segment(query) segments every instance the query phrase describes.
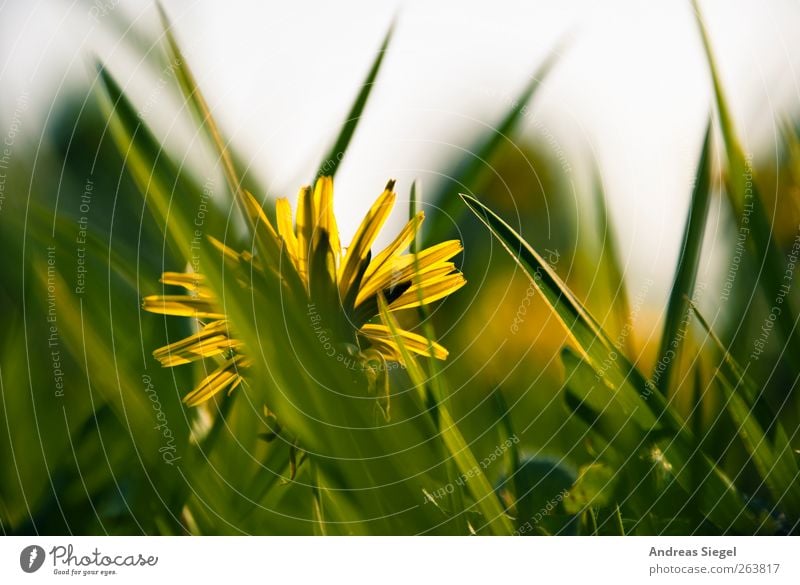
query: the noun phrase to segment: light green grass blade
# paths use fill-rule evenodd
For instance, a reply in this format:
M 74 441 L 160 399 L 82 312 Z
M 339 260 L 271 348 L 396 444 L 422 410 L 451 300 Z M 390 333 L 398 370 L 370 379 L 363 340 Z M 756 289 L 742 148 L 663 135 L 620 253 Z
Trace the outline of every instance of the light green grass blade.
M 781 285 L 783 281 L 784 259 L 772 236 L 772 225 L 759 192 L 751 161 L 745 154 L 732 118 L 719 75 L 709 36 L 696 0 L 692 1 L 712 80 L 718 115 L 728 161 L 728 198 L 737 219 L 743 227 L 747 227 L 752 237 L 747 238 L 757 266 L 759 282 L 770 305 L 776 303 L 775 299 L 782 298 Z M 794 333 L 798 315 L 792 306 L 791 299 L 787 298 L 782 307 L 783 316 L 777 323 L 791 355 L 800 355 L 800 340 Z M 797 362 L 789 359 L 788 363 L 796 372 Z
M 229 141 L 224 138 L 199 87 L 186 59 L 181 52 L 168 18 L 162 6 L 157 4 L 167 42 L 167 47 L 173 64 L 176 77 L 186 99 L 203 129 L 205 129 L 222 165 L 223 173 L 230 189 L 255 238 L 256 245 L 267 258 L 275 255 L 267 253 L 270 247 L 259 235 L 259 218 L 252 208 L 245 192 L 246 187 L 230 149 Z
M 441 426 L 442 421 L 439 415 L 440 405 L 447 401 L 450 393 L 446 378 L 442 374 L 434 354 L 433 342 L 435 334 L 428 305 L 423 302 L 422 288 L 418 292 L 419 307 L 418 312 L 423 333 L 428 341 L 428 349 L 430 356 L 427 361 L 431 374 L 425 387 L 426 391 L 426 404 L 430 404 L 432 412 L 437 423 Z M 409 221 L 413 221 L 416 217 L 418 209 L 419 186 L 415 180 L 410 187 L 409 212 Z M 460 511 L 465 509 L 464 495 L 461 489 L 455 489 L 449 496 L 449 501 L 451 509 Z M 469 534 L 469 526 L 466 514 L 460 513 L 454 518 L 456 529 L 460 534 Z M 418 249 L 417 231 L 411 242 L 409 251 L 414 255 L 415 278 L 419 276 L 420 272 L 419 262 L 417 257 Z M 461 473 L 459 465 L 451 458 L 447 459 L 447 471 L 448 477 L 456 477 Z
M 110 73 L 102 66 L 98 71 L 101 86 L 100 103 L 109 120 L 111 134 L 127 166 L 165 237 L 170 248 L 178 257 L 189 258 L 193 229 L 188 219 L 194 216 L 188 205 L 190 196 L 197 191 L 183 192 L 180 197 L 171 197 L 180 182 L 178 171 L 151 132 L 140 120 L 135 109 Z
M 334 143 L 323 159 L 316 176 L 335 176 L 360 121 L 384 59 L 393 33 L 394 27 L 394 22 L 387 31 L 381 46 L 356 98 Z
M 621 355 L 615 352 L 608 337 L 545 261 L 504 221 L 474 198 L 460 194 L 466 203 L 525 272 L 564 327 L 579 356 L 614 393 L 606 399 L 606 404 L 613 404 L 612 410 L 620 410 L 618 416 L 630 421 L 646 432 L 660 434 L 659 429 L 666 430 L 670 438 L 664 448 L 665 455 L 675 471 L 676 480 L 690 493 L 696 488 L 688 471 L 690 462 L 698 457 L 694 449 L 696 442 L 689 429 L 656 389 Z M 750 527 L 750 519 L 742 510 L 742 501 L 736 489 L 717 466 L 699 454 L 705 472 L 702 479 L 703 509 L 719 527 L 726 530 L 733 526 L 744 533 Z
M 500 121 L 485 132 L 468 151 L 470 154 L 463 157 L 453 170 L 448 173 L 451 178 L 448 182 L 454 182 L 458 189 L 469 190 L 475 193 L 481 190 L 491 171 L 487 166 L 490 159 L 510 138 L 523 121 L 524 113 L 557 61 L 559 54 L 559 50 L 553 50 L 539 66 L 513 103 L 514 104 Z M 453 198 L 450 184 L 446 184 L 430 199 L 438 208 L 438 212 L 431 217 L 423 233 L 423 248 L 431 245 L 452 227 L 453 222 L 457 223 L 462 211 L 457 199 Z
M 571 349 L 566 347 L 560 352 L 565 370 L 565 391 L 571 399 L 567 401 L 568 406 L 580 404 L 581 408 L 572 410 L 579 416 L 613 448 L 625 457 L 632 455 L 640 445 L 647 430 L 640 427 L 617 399 L 620 394 L 608 388 L 592 367 Z
M 666 311 L 665 323 L 660 344 L 657 364 L 662 365 L 660 376 L 657 385 L 664 395 L 669 394 L 672 373 L 679 358 L 680 347 L 688 324 L 686 320 L 689 308 L 687 299 L 693 296 L 700 259 L 711 194 L 710 152 L 711 148 L 711 126 L 709 122 L 705 135 L 684 230 L 683 242 Z
M 614 231 L 609 218 L 607 200 L 600 177 L 598 175 L 594 181 L 595 204 L 598 214 L 598 232 L 602 237 L 601 243 L 602 251 L 600 261 L 602 270 L 609 282 L 609 287 L 613 296 L 613 307 L 618 324 L 619 331 L 622 332 L 632 317 L 628 295 L 625 282 L 624 274 L 614 236 Z M 630 356 L 634 355 L 633 337 L 629 334 L 625 336 L 624 348 Z
M 665 409 L 663 400 L 653 392 L 647 382 L 624 357 L 614 349 L 613 343 L 544 259 L 512 228 L 502 219 L 476 199 L 467 195 L 461 194 L 462 199 L 526 273 L 562 325 L 574 347 L 592 366 L 596 371 L 603 371 L 607 382 L 618 392 L 617 400 L 642 428 L 649 429 L 659 425 L 658 417 Z M 648 407 L 643 408 L 638 393 L 645 393 L 649 396 Z M 680 421 L 668 421 L 672 427 L 680 428 Z M 609 363 L 609 368 L 602 369 L 603 363 Z
M 713 372 L 723 391 L 728 412 L 736 425 L 738 433 L 761 477 L 775 499 L 795 518 L 800 517 L 800 469 L 789 438 L 780 420 L 761 398 L 759 390 L 750 376 L 727 350 L 703 316 L 693 306 L 693 313 L 723 357 L 723 363 Z
M 446 404 L 439 402 L 436 407 L 438 426 L 441 438 L 449 455 L 455 463 L 462 476 L 467 477 L 466 486 L 483 516 L 487 528 L 492 534 L 509 535 L 513 533 L 514 528 L 501 503 L 479 464 L 452 417 Z M 430 381 L 416 359 L 406 347 L 398 333 L 399 327 L 395 318 L 388 310 L 384 300 L 380 297 L 379 304 L 381 318 L 391 331 L 403 357 L 409 376 L 416 387 L 425 389 Z

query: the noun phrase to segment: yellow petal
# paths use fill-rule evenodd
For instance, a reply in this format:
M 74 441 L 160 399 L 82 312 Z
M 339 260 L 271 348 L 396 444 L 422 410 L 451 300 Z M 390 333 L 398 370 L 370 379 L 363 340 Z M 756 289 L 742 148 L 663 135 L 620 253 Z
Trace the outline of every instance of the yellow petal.
M 202 274 L 195 273 L 164 272 L 159 280 L 164 284 L 174 286 L 180 286 L 190 291 L 195 292 L 202 296 L 211 298 L 213 294 L 208 287 L 204 286 L 205 278 Z
M 277 235 L 274 228 L 258 200 L 248 191 L 244 189 L 245 201 L 249 215 L 253 219 L 257 230 L 259 229 L 259 224 L 263 224 L 264 228 L 267 232 L 273 241 L 277 241 Z
M 224 353 L 230 350 L 241 346 L 242 342 L 229 338 L 228 323 L 224 320 L 219 320 L 208 324 L 198 332 L 190 336 L 161 348 L 153 352 L 153 356 L 160 361 L 163 367 L 169 367 L 189 363 L 204 358 Z
M 431 349 L 434 351 L 432 357 L 442 360 L 447 358 L 448 352 L 444 347 L 437 343 L 429 340 L 423 336 L 402 329 L 398 329 L 398 334 L 406 348 L 410 351 L 419 355 L 427 356 L 431 356 Z M 371 341 L 379 341 L 393 349 L 397 348 L 397 344 L 393 335 L 389 327 L 379 324 L 366 324 L 360 329 L 360 333 Z M 399 349 L 396 349 L 397 354 L 399 357 Z M 393 357 L 394 361 L 399 361 Z
M 364 282 L 368 281 L 371 276 L 385 264 L 388 259 L 402 252 L 409 247 L 413 239 L 421 226 L 424 219 L 424 211 L 419 211 L 414 218 L 409 221 L 393 242 L 373 259 L 366 271 L 363 278 Z
M 447 261 L 463 250 L 460 240 L 450 240 L 425 249 L 416 255 L 416 260 L 413 254 L 392 257 L 384 266 L 368 278 L 363 280 L 356 303 L 357 305 L 378 292 L 406 280 L 413 281 L 415 272 L 423 272 Z
M 385 360 L 401 363 L 403 362 L 401 354 L 397 345 L 394 341 L 381 339 L 376 337 L 368 337 L 366 335 L 362 336 L 369 342 L 371 348 L 376 350 L 383 356 Z
M 237 251 L 230 247 L 226 245 L 217 239 L 212 236 L 207 236 L 211 244 L 224 255 L 227 259 L 238 262 L 240 259 L 240 255 Z
M 295 234 L 292 218 L 292 212 L 290 202 L 285 198 L 278 198 L 276 202 L 276 213 L 278 232 L 281 237 L 289 244 L 292 249 L 296 249 L 297 243 L 297 238 Z
M 299 192 L 298 197 L 297 208 L 296 227 L 298 246 L 297 254 L 299 271 L 304 281 L 308 283 L 308 261 L 314 226 L 313 223 L 313 213 L 310 188 L 304 186 Z
M 459 289 L 466 284 L 466 281 L 461 273 L 455 273 L 441 278 L 425 282 L 420 285 L 416 285 L 411 287 L 389 305 L 389 310 L 393 311 L 415 307 L 433 302 L 451 294 Z
M 184 397 L 183 402 L 190 406 L 196 406 L 208 400 L 221 391 L 225 390 L 232 391 L 242 382 L 242 378 L 239 374 L 239 369 L 242 365 L 240 360 L 237 358 L 224 364 L 201 381 L 195 389 Z
M 278 232 L 284 243 L 289 257 L 299 273 L 298 243 L 293 224 L 291 206 L 289 202 L 286 198 L 279 198 L 276 202 L 276 213 Z
M 331 177 L 327 176 L 323 176 L 318 179 L 316 183 L 313 199 L 314 203 L 314 211 L 316 219 L 316 226 L 327 231 L 331 249 L 333 253 L 338 268 L 341 256 L 341 246 L 339 238 L 339 234 L 334 212 L 333 199 L 333 182 Z
M 215 304 L 210 302 L 208 298 L 198 297 L 193 297 L 185 295 L 152 295 L 143 298 L 143 308 L 148 311 L 159 314 L 200 318 L 222 319 L 225 318 L 225 314 L 219 311 Z
M 378 198 L 362 221 L 345 255 L 340 272 L 340 292 L 342 297 L 347 296 L 347 291 L 352 287 L 362 261 L 367 255 L 377 235 L 391 212 L 396 196 L 393 190 L 394 182 L 390 181 L 385 190 Z

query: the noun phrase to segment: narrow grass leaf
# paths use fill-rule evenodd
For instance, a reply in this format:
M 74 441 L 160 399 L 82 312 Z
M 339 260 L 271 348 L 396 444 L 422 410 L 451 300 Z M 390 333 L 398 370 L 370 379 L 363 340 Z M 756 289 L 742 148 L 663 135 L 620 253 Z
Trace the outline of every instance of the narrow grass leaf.
M 624 415 L 641 428 L 659 436 L 665 430 L 671 435 L 669 445 L 664 449 L 678 482 L 690 493 L 695 489 L 703 489 L 703 508 L 713 522 L 726 531 L 732 526 L 745 533 L 750 526 L 750 518 L 741 512 L 743 503 L 736 489 L 717 466 L 703 455 L 696 454 L 694 448 L 696 441 L 680 416 L 624 356 L 614 352 L 609 338 L 545 261 L 506 223 L 489 209 L 474 198 L 461 194 L 462 198 L 525 272 L 563 326 L 579 355 L 615 393 L 614 399 Z M 692 459 L 700 456 L 705 473 L 702 486 L 691 485 L 689 472 L 684 472 Z
M 336 174 L 359 123 L 378 75 L 389 45 L 394 28 L 394 22 L 387 31 L 380 48 L 364 81 L 361 89 L 355 99 L 334 143 L 325 156 L 317 172 L 317 177 L 326 176 L 332 177 Z
M 179 47 L 168 18 L 159 2 L 157 5 L 167 41 L 167 45 L 172 61 L 175 65 L 175 74 L 185 98 L 192 108 L 201 125 L 206 131 L 219 157 L 228 186 L 246 219 L 257 248 L 263 256 L 277 263 L 279 259 L 278 244 L 272 225 L 257 199 L 246 190 L 240 173 L 231 154 L 230 149 L 219 128 L 188 64 Z
M 606 275 L 613 295 L 612 301 L 620 332 L 624 330 L 631 315 L 630 306 L 622 267 L 614 236 L 614 231 L 609 218 L 607 200 L 603 187 L 601 178 L 597 176 L 594 182 L 595 203 L 598 213 L 598 233 L 602 235 L 600 264 L 603 268 L 602 272 Z M 624 348 L 629 355 L 633 355 L 632 339 L 631 335 L 626 335 Z
M 469 149 L 466 154 L 449 174 L 450 180 L 435 193 L 431 200 L 438 210 L 430 219 L 423 233 L 423 247 L 427 247 L 443 234 L 450 231 L 453 223 L 458 223 L 462 210 L 457 200 L 452 197 L 452 183 L 459 189 L 468 190 L 474 193 L 479 192 L 490 175 L 491 168 L 488 162 L 493 156 L 510 138 L 523 121 L 523 114 L 556 63 L 560 52 L 556 49 L 550 52 L 515 99 L 513 105 L 499 122 L 486 130 Z
M 759 193 L 750 158 L 746 156 L 733 121 L 719 74 L 707 29 L 697 3 L 693 0 L 693 6 L 712 80 L 718 115 L 728 161 L 727 193 L 732 208 L 740 224 L 739 236 L 746 238 L 758 267 L 757 271 L 760 285 L 770 305 L 783 296 L 781 288 L 784 279 L 784 259 L 773 237 L 772 223 Z M 800 340 L 794 333 L 797 316 L 789 297 L 782 306 L 783 317 L 776 322 L 791 355 L 800 355 Z M 796 361 L 788 360 L 788 364 L 797 372 L 798 368 Z
M 761 477 L 775 499 L 795 518 L 800 517 L 800 469 L 789 438 L 780 421 L 762 399 L 753 380 L 726 349 L 702 315 L 695 308 L 693 312 L 723 357 L 723 361 L 714 373 L 723 391 L 726 409 L 736 425 L 738 433 Z
M 510 535 L 514 530 L 513 526 L 494 490 L 482 470 L 475 456 L 456 425 L 446 405 L 439 402 L 437 406 L 439 432 L 449 455 L 454 460 L 460 473 L 469 479 L 465 483 L 478 508 L 483 515 L 486 526 L 491 533 Z M 381 319 L 390 329 L 398 346 L 410 377 L 415 386 L 424 388 L 428 382 L 424 372 L 414 356 L 405 346 L 399 334 L 399 327 L 393 315 L 388 311 L 385 300 L 380 296 L 379 305 Z
M 592 366 L 595 370 L 602 373 L 606 380 L 618 393 L 617 401 L 636 421 L 643 428 L 652 428 L 659 425 L 658 417 L 665 409 L 665 403 L 657 396 L 649 396 L 653 393 L 647 382 L 627 360 L 614 349 L 613 343 L 549 265 L 514 229 L 487 207 L 471 196 L 460 194 L 463 200 L 524 271 L 562 325 L 574 347 Z M 638 393 L 646 393 L 650 398 L 644 408 Z M 682 425 L 676 420 L 671 420 L 669 424 L 677 429 Z
M 177 169 L 150 131 L 138 117 L 135 109 L 110 73 L 102 66 L 97 67 L 102 90 L 99 96 L 101 105 L 110 121 L 111 134 L 147 204 L 164 235 L 171 250 L 178 256 L 188 259 L 190 255 L 190 246 L 194 231 L 187 218 L 194 216 L 187 207 L 187 197 L 173 198 L 172 193 L 180 182 Z
M 672 373 L 679 358 L 679 352 L 683 335 L 688 325 L 687 318 L 689 307 L 687 299 L 693 296 L 700 259 L 711 194 L 711 126 L 709 122 L 705 135 L 684 230 L 682 246 L 667 307 L 664 327 L 660 344 L 658 364 L 662 367 L 657 385 L 665 395 L 669 393 Z

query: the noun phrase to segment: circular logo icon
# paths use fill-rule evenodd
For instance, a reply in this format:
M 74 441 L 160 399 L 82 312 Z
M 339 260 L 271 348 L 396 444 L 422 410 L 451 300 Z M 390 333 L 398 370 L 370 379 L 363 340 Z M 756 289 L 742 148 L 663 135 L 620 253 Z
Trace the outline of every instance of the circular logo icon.
M 45 560 L 45 551 L 41 546 L 35 545 L 29 545 L 23 549 L 20 555 L 20 565 L 22 570 L 27 573 L 32 573 L 41 568 Z

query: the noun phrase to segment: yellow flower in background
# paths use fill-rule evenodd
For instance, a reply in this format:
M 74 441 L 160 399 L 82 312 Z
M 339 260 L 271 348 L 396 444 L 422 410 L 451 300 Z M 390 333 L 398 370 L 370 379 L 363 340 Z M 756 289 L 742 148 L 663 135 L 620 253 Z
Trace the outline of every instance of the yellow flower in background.
M 388 326 L 370 322 L 379 314 L 378 297 L 384 296 L 389 312 L 412 308 L 439 300 L 462 287 L 467 282 L 451 260 L 463 249 L 459 240 L 446 241 L 413 254 L 406 253 L 425 216 L 419 211 L 384 250 L 373 256 L 370 249 L 395 204 L 394 181 L 390 181 L 364 218 L 349 246 L 342 248 L 333 208 L 333 181 L 329 176 L 318 179 L 314 188 L 304 187 L 299 192 L 295 221 L 288 200 L 279 198 L 276 205 L 277 231 L 251 194 L 246 194 L 259 219 L 258 227 L 266 232 L 263 236 L 266 242 L 276 242 L 289 260 L 292 279 L 300 282 L 306 293 L 301 309 L 311 317 L 316 328 L 322 319 L 337 343 L 355 345 L 362 354 L 388 361 L 403 362 L 398 345 Z M 144 298 L 143 308 L 155 313 L 196 318 L 202 325 L 198 333 L 154 351 L 154 355 L 166 368 L 206 358 L 221 358 L 223 363 L 183 399 L 189 405 L 201 404 L 223 390 L 230 392 L 243 381 L 241 371 L 251 364 L 242 343 L 231 334 L 226 316 L 217 298 L 205 284 L 202 274 L 166 272 L 161 280 L 164 284 L 182 287 L 187 293 L 172 295 L 152 295 Z M 398 330 L 406 349 L 419 355 L 445 359 L 449 353 L 441 345 L 410 331 Z M 228 257 L 250 261 L 253 257 L 247 252 L 237 252 L 221 243 L 213 241 Z

